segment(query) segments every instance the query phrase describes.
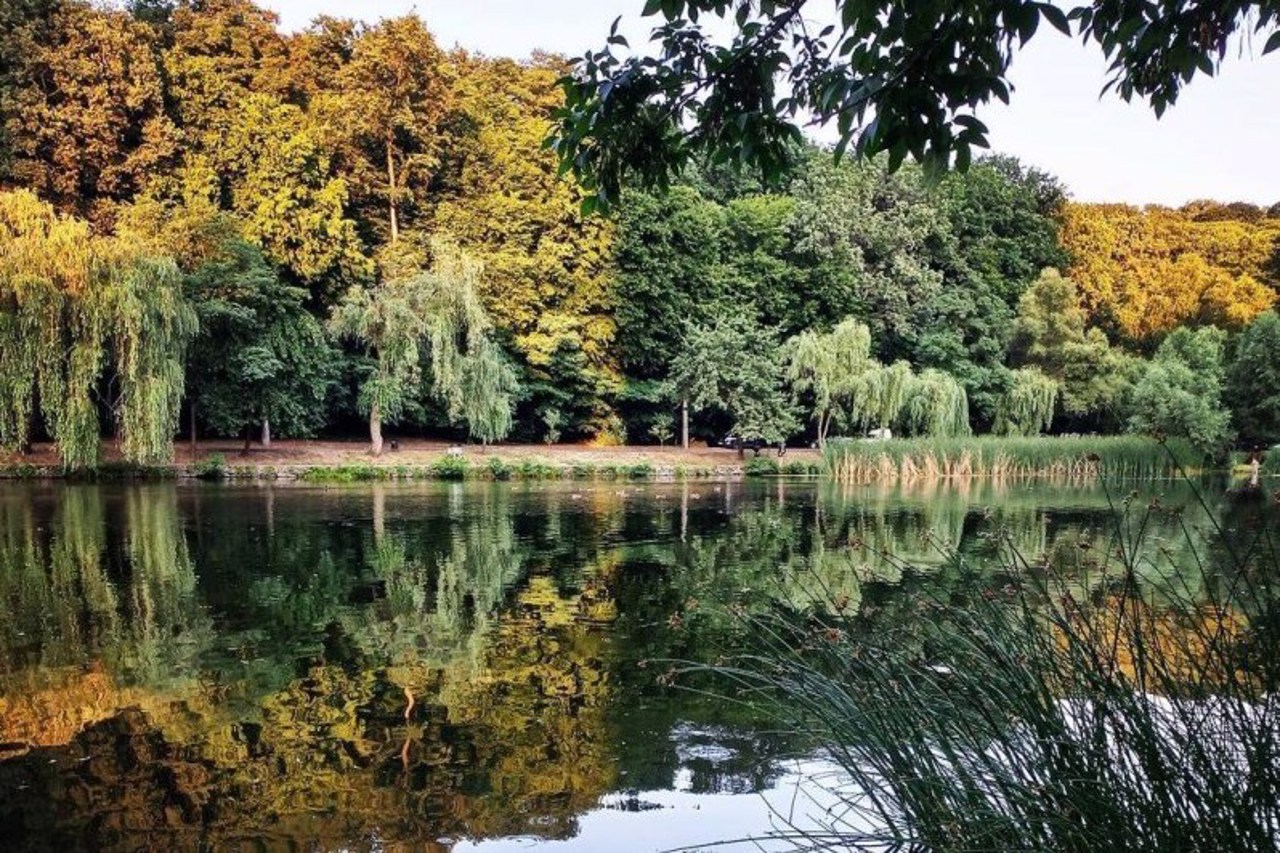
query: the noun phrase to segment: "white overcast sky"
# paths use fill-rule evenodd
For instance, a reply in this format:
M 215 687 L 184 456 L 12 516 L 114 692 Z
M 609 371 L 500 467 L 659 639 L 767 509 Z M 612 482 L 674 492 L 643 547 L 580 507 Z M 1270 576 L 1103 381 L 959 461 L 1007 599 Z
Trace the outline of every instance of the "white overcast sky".
M 1046 28 L 1016 60 L 1011 74 L 1016 87 L 1010 108 L 998 104 L 979 115 L 990 125 L 992 147 L 1057 174 L 1079 200 L 1179 205 L 1191 199 L 1243 200 L 1269 205 L 1280 201 L 1280 170 L 1275 165 L 1280 149 L 1280 52 L 1266 57 L 1230 58 L 1218 78 L 1198 78 L 1182 95 L 1178 105 L 1158 121 L 1146 104 L 1097 97 L 1105 78 L 1105 63 L 1099 52 Z M 313 16 L 323 13 L 372 21 L 416 10 L 444 47 L 460 46 L 489 55 L 524 57 L 536 48 L 573 55 L 601 46 L 611 21 L 622 14 L 625 32 L 638 47 L 650 24 L 639 17 L 642 0 L 322 0 L 258 0 L 279 13 L 283 29 L 301 29 Z

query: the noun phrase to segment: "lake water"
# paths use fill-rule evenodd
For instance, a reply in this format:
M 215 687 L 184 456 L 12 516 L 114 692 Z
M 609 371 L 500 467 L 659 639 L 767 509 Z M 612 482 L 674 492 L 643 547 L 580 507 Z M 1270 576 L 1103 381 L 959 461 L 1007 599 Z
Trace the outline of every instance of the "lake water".
M 963 596 L 1001 581 L 1008 543 L 1029 561 L 1106 535 L 1123 491 L 1035 483 L 840 489 L 811 482 L 681 483 L 461 483 L 330 487 L 199 485 L 0 485 L 0 849 L 647 851 L 716 844 L 822 820 L 833 770 L 813 749 L 740 705 L 669 683 L 670 661 L 710 661 L 745 642 L 739 607 L 838 605 L 859 613 L 870 631 L 881 620 L 925 620 L 920 601 Z M 1181 485 L 1146 485 L 1127 504 L 1151 516 L 1144 535 L 1152 548 L 1185 547 L 1183 526 L 1246 525 L 1261 510 L 1233 509 L 1218 490 L 1204 507 Z

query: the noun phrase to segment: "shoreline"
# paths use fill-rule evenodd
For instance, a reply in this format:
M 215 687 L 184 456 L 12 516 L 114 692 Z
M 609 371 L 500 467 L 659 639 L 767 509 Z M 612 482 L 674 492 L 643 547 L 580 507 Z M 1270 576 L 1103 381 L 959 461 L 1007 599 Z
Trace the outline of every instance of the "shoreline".
M 113 444 L 104 444 L 101 462 L 92 469 L 64 470 L 51 444 L 37 445 L 29 453 L 0 455 L 0 481 L 152 481 L 167 480 L 284 481 L 324 483 L 432 480 L 633 480 L 734 479 L 768 475 L 816 476 L 824 471 L 821 453 L 810 449 L 792 449 L 783 458 L 768 452 L 739 458 L 735 450 L 697 446 L 689 449 L 642 446 L 599 447 L 584 445 L 498 445 L 487 448 L 418 440 L 401 441 L 398 448 L 373 458 L 364 442 L 285 440 L 266 448 L 254 444 L 246 453 L 240 441 L 202 441 L 193 455 L 189 444 L 176 445 L 172 462 L 144 465 L 124 461 Z

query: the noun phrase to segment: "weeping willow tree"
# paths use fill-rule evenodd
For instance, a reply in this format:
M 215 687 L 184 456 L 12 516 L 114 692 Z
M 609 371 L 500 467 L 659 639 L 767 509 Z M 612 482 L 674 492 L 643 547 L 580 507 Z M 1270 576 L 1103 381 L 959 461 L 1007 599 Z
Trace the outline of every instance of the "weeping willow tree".
M 28 446 L 35 419 L 35 400 L 65 467 L 88 467 L 98 460 L 101 425 L 99 421 L 99 389 L 110 389 L 102 398 L 119 428 L 122 454 L 131 461 L 149 463 L 170 459 L 184 380 L 182 366 L 187 344 L 196 331 L 195 314 L 182 298 L 180 274 L 171 260 L 143 256 L 123 241 L 92 235 L 86 223 L 60 216 L 29 192 L 0 193 L 0 443 L 10 450 Z
M 871 367 L 856 377 L 848 384 L 844 394 L 844 416 L 849 426 L 855 426 L 864 432 L 872 427 L 885 428 L 897 421 L 904 408 L 914 377 L 909 364 L 901 360 L 887 366 L 872 361 Z
M 911 434 L 944 437 L 970 435 L 968 396 L 964 388 L 954 377 L 943 371 L 930 368 L 923 371 L 908 383 L 902 420 Z
M 519 388 L 515 369 L 492 340 L 486 337 L 481 340 L 477 349 L 465 363 L 461 384 L 463 389 L 462 416 L 467 423 L 470 435 L 484 445 L 500 440 L 510 433 L 513 426 L 513 400 Z
M 432 266 L 427 271 L 416 267 L 410 254 L 395 255 L 384 262 L 384 278 L 374 287 L 353 287 L 335 308 L 329 324 L 335 335 L 362 343 L 374 358 L 377 367 L 361 388 L 360 401 L 369 416 L 372 453 L 380 455 L 383 447 L 382 424 L 399 419 L 426 391 L 443 403 L 449 421 L 465 420 L 473 434 L 487 441 L 502 439 L 510 430 L 515 376 L 488 335 L 492 325 L 479 296 L 483 264 L 448 240 L 436 239 L 431 242 Z M 429 364 L 430 377 L 423 376 L 422 362 Z
M 1027 367 L 1012 371 L 1010 385 L 999 400 L 993 427 L 994 433 L 1013 436 L 1034 436 L 1048 430 L 1052 423 L 1060 388 L 1055 380 L 1033 367 Z
M 797 404 L 802 396 L 808 395 L 812 402 L 812 412 L 815 419 L 819 446 L 824 448 L 832 423 L 839 416 L 842 400 L 856 392 L 858 379 L 878 365 L 870 356 L 871 339 L 868 326 L 852 318 L 847 318 L 826 335 L 810 330 L 793 337 L 787 345 L 787 377 Z

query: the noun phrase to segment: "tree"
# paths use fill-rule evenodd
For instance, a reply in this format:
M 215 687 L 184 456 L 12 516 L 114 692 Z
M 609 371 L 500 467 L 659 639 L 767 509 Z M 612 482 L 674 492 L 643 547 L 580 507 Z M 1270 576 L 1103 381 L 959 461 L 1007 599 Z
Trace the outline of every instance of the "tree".
M 1274 304 L 1280 279 L 1273 265 L 1280 236 L 1280 220 L 1201 219 L 1194 213 L 1151 207 L 1142 210 L 1124 205 L 1068 205 L 1064 206 L 1062 241 L 1072 258 L 1071 275 L 1080 285 L 1080 299 L 1090 319 L 1120 339 L 1151 348 L 1161 337 L 1180 325 L 1218 325 L 1225 328 L 1240 328 Z
M 862 375 L 878 366 L 870 356 L 871 337 L 867 326 L 849 317 L 836 326 L 831 332 L 824 334 L 811 330 L 803 332 L 789 341 L 787 347 L 787 377 L 798 404 L 803 397 L 811 402 L 810 409 L 815 420 L 819 447 L 824 449 L 831 425 L 841 417 L 842 411 Z
M 922 371 L 911 380 L 906 391 L 902 418 L 910 434 L 945 437 L 970 435 L 968 398 L 963 386 L 956 378 L 941 370 L 930 368 Z
M 875 363 L 872 368 L 858 375 L 848 388 L 843 409 L 845 424 L 864 433 L 870 429 L 890 429 L 904 412 L 914 379 L 910 364 L 902 360 L 886 365 Z
M 1011 371 L 1009 386 L 1001 397 L 993 428 L 995 434 L 1015 436 L 1035 436 L 1049 430 L 1052 424 L 1059 396 L 1059 383 L 1034 367 L 1027 367 Z
M 709 326 L 726 302 L 722 258 L 724 231 L 723 211 L 717 204 L 702 198 L 692 187 L 677 187 L 663 197 L 640 192 L 630 197 L 620 214 L 614 262 L 617 268 L 615 317 L 617 326 L 616 343 L 620 365 L 627 375 L 639 379 L 663 379 L 683 346 L 682 332 L 688 324 Z
M 618 358 L 614 343 L 614 223 L 598 217 L 583 218 L 579 211 L 580 192 L 574 183 L 557 178 L 554 155 L 538 148 L 550 126 L 548 113 L 563 100 L 555 79 L 564 71 L 562 61 L 537 55 L 529 64 L 454 55 L 451 110 L 442 123 L 441 162 L 433 181 L 431 230 L 450 234 L 462 247 L 486 258 L 486 273 L 482 295 L 487 310 L 512 352 L 538 380 L 551 373 L 579 398 L 555 403 L 566 416 L 565 429 L 581 436 L 599 432 L 608 414 L 607 390 L 618 383 Z M 565 354 L 574 351 L 578 376 L 565 375 Z
M 346 181 L 331 175 L 330 158 L 319 142 L 321 131 L 313 126 L 300 109 L 265 94 L 251 94 L 241 101 L 235 114 L 229 118 L 221 145 L 209 157 L 219 179 L 219 194 L 242 223 L 244 235 L 262 247 L 269 259 L 287 269 L 298 283 L 321 283 L 353 278 L 365 271 L 354 223 L 345 215 L 348 197 Z
M 223 247 L 218 256 L 201 264 L 188 277 L 186 289 L 200 319 L 201 332 L 193 344 L 189 360 L 188 397 L 191 408 L 191 430 L 194 443 L 196 406 L 202 407 L 204 419 L 217 434 L 229 435 L 246 434 L 251 426 L 261 427 L 262 443 L 269 447 L 272 432 L 287 436 L 308 436 L 324 424 L 326 397 L 336 375 L 335 355 L 327 343 L 323 325 L 305 309 L 306 290 L 286 285 L 254 245 L 235 238 Z
M 1145 98 L 1160 116 L 1196 74 L 1214 74 L 1238 32 L 1266 38 L 1263 53 L 1279 47 L 1280 4 L 1272 0 L 1230 0 L 1213 4 L 1176 0 L 1153 6 L 1117 0 L 1090 0 L 1068 10 L 1036 0 L 982 0 L 909 6 L 890 0 L 837 0 L 833 17 L 824 10 L 816 22 L 807 0 L 767 0 L 757 3 L 722 0 L 648 0 L 642 14 L 663 16 L 651 35 L 652 53 L 633 53 L 615 25 L 604 48 L 584 54 L 563 82 L 567 98 L 552 145 L 562 160 L 594 194 L 587 207 L 614 203 L 627 180 L 664 188 L 692 160 L 733 161 L 774 181 L 792 165 L 802 123 L 836 124 L 838 156 L 851 148 L 860 154 L 888 153 L 892 170 L 909 155 L 937 172 L 953 162 L 963 171 L 976 148 L 987 147 L 987 129 L 974 112 L 993 98 L 1009 102 L 1008 70 L 1015 54 L 1046 24 L 1097 44 L 1112 61 L 1107 87 L 1124 99 Z
M 131 240 L 92 236 L 85 222 L 60 216 L 29 192 L 0 193 L 0 354 L 0 441 L 13 450 L 28 445 L 36 401 L 66 467 L 79 469 L 96 463 L 100 443 L 99 395 L 118 428 L 122 454 L 132 461 L 155 462 L 169 458 L 184 385 L 182 365 L 187 343 L 196 330 L 196 316 L 183 299 L 180 273 L 171 259 L 144 254 Z
M 480 441 L 485 446 L 505 438 L 512 431 L 514 400 L 520 389 L 516 371 L 494 341 L 486 334 L 469 344 L 472 348 L 464 359 L 461 380 L 462 390 L 460 416 L 467 426 L 471 437 Z
M 1280 317 L 1273 311 L 1267 311 L 1256 318 L 1239 338 L 1229 375 L 1228 401 L 1233 411 L 1235 422 L 1244 438 L 1270 445 L 1280 443 Z
M 957 244 L 957 253 L 994 294 L 1011 308 L 1015 308 L 1022 293 L 1045 267 L 1064 268 L 1070 259 L 1059 240 L 1059 218 L 1066 201 L 1066 190 L 1058 178 L 1032 167 L 1027 167 L 1013 157 L 997 155 L 980 159 L 964 174 L 951 174 L 940 184 L 938 203 L 948 219 Z
M 1230 436 L 1230 414 L 1222 402 L 1224 371 L 1223 357 L 1226 334 L 1213 326 L 1194 330 L 1180 328 L 1170 334 L 1161 345 L 1133 389 L 1128 424 L 1130 431 L 1144 434 L 1183 438 L 1205 454 L 1218 454 L 1223 451 Z
M 739 312 L 725 315 L 712 326 L 693 326 L 687 331 L 685 347 L 672 364 L 672 380 L 679 396 L 695 411 L 718 410 L 730 418 L 734 435 L 740 440 L 758 440 L 768 444 L 781 444 L 797 428 L 794 410 L 784 391 L 783 363 L 778 356 L 779 348 L 771 332 L 761 328 L 748 314 Z
M 248 436 L 249 427 L 260 427 L 264 444 L 269 444 L 271 431 L 288 436 L 308 436 L 325 424 L 327 396 L 337 377 L 336 354 L 328 344 L 322 323 L 304 307 L 309 295 L 269 263 L 259 247 L 245 239 L 243 224 L 223 211 L 197 185 L 182 202 L 168 202 L 146 197 L 120 210 L 118 234 L 152 253 L 172 256 L 184 274 L 184 294 L 199 318 L 200 331 L 192 342 L 187 361 L 186 393 L 190 419 L 188 432 L 195 447 L 198 412 L 216 434 Z
M 177 154 L 176 129 L 166 114 L 161 70 L 149 28 L 131 19 L 126 13 L 97 8 L 86 3 L 66 2 L 55 5 L 32 39 L 15 58 L 8 97 L 0 93 L 0 129 L 13 158 L 9 169 L 15 182 L 33 191 L 62 211 L 109 221 L 110 204 L 131 199 L 154 176 L 172 166 Z
M 282 95 L 287 89 L 291 64 L 285 41 L 277 28 L 277 15 L 246 0 L 180 0 L 175 4 L 166 29 L 169 43 L 163 57 L 169 97 L 187 149 L 206 154 L 216 153 L 241 103 L 251 94 Z
M 347 177 L 362 222 L 374 226 L 368 237 L 394 244 L 403 228 L 409 226 L 426 198 L 421 191 L 439 164 L 441 154 L 439 126 L 448 111 L 451 97 L 443 55 L 420 18 L 414 15 L 382 20 L 378 25 L 361 33 L 356 39 L 350 61 L 338 72 L 339 91 L 332 96 L 313 100 L 313 108 L 321 122 L 336 129 L 340 171 Z M 379 205 L 386 217 L 374 212 Z
M 1095 418 L 1116 412 L 1127 387 L 1132 370 L 1130 360 L 1110 346 L 1105 335 L 1097 328 L 1086 328 L 1085 314 L 1080 305 L 1075 282 L 1052 269 L 1046 269 L 1020 299 L 1013 351 L 1014 363 L 1037 368 L 1058 385 L 1061 410 L 1069 416 Z
M 907 357 L 923 311 L 943 289 L 943 276 L 934 249 L 946 241 L 946 221 L 926 198 L 926 189 L 912 172 L 889 175 L 880 164 L 838 164 L 816 157 L 795 180 L 794 251 L 812 272 L 808 289 L 830 295 L 824 298 L 842 317 L 854 315 L 869 325 L 877 356 L 886 361 Z
M 478 296 L 484 266 L 450 242 L 437 238 L 431 243 L 432 265 L 428 271 L 419 268 L 411 252 L 391 252 L 384 261 L 384 279 L 370 288 L 353 287 L 335 308 L 329 326 L 335 334 L 362 344 L 376 360 L 374 372 L 361 386 L 360 401 L 369 418 L 372 452 L 380 456 L 383 447 L 382 424 L 399 419 L 408 406 L 421 400 L 426 387 L 442 403 L 449 421 L 465 420 L 473 435 L 487 442 L 504 437 L 511 427 L 511 397 L 515 380 L 497 347 L 487 339 L 491 325 Z M 429 364 L 430 382 L 424 382 L 422 364 Z
M 664 447 L 674 437 L 674 418 L 670 412 L 661 412 L 652 419 L 650 426 L 650 436 L 659 443 L 660 447 Z

